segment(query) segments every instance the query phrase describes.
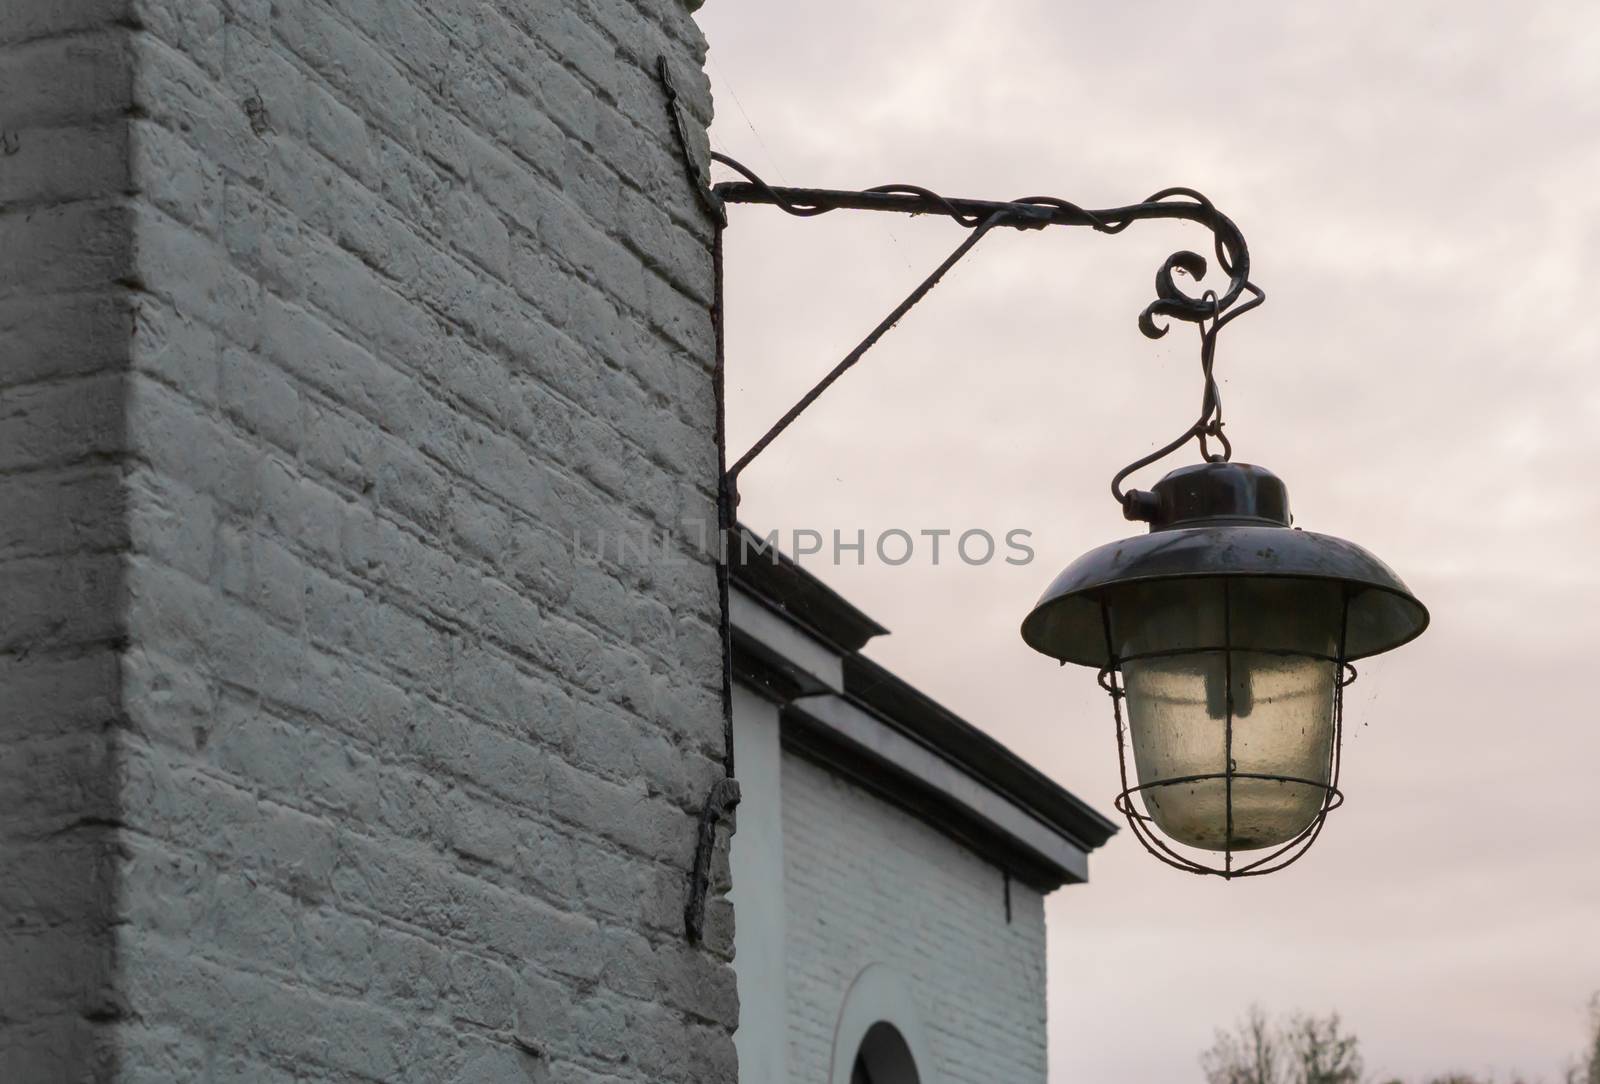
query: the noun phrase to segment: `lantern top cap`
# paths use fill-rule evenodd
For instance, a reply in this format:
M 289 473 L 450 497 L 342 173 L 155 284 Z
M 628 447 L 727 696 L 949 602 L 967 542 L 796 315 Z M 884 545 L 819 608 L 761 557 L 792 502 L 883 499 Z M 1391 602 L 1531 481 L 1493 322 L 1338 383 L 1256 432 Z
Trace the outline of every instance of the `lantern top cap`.
M 1427 610 L 1392 569 L 1363 547 L 1336 537 L 1290 528 L 1286 487 L 1271 471 L 1242 464 L 1204 464 L 1172 471 L 1152 488 L 1150 533 L 1102 545 L 1078 558 L 1059 574 L 1022 624 L 1022 637 L 1032 648 L 1058 660 L 1101 668 L 1114 663 L 1106 637 L 1106 608 L 1117 605 L 1122 587 L 1150 582 L 1240 577 L 1331 582 L 1342 586 L 1349 602 L 1345 655 L 1350 661 L 1394 649 L 1422 634 L 1429 621 Z
M 1152 487 L 1150 531 L 1168 530 L 1204 522 L 1211 525 L 1226 523 L 1255 524 L 1288 527 L 1292 522 L 1286 485 L 1274 474 L 1263 467 L 1229 462 L 1209 462 L 1182 467 L 1171 471 Z

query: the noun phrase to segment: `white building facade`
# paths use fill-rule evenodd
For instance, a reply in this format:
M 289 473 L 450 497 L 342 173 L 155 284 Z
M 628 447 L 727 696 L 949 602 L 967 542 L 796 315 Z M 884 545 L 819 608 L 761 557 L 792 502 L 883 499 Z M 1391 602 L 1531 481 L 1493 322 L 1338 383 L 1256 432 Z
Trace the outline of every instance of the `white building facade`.
M 733 614 L 736 641 L 735 748 L 743 795 L 731 857 L 741 1023 L 735 1037 L 742 1084 L 1043 1084 L 1047 1075 L 1044 895 L 1058 887 L 1087 880 L 1087 854 L 1110 836 L 1112 825 L 1007 750 L 858 653 L 869 638 L 885 631 L 790 562 L 737 554 Z

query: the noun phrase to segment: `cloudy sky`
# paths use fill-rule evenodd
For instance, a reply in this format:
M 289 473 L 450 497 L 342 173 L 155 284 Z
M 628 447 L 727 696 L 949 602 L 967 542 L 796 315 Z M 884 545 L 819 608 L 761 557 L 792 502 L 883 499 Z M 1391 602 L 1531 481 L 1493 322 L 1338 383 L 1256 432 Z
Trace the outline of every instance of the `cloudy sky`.
M 1166 1084 L 1199 1079 L 1196 1054 L 1247 1006 L 1341 1012 L 1362 1040 L 1370 1070 L 1412 1078 L 1452 1068 L 1553 1079 L 1580 1044 L 1585 999 L 1600 986 L 1600 576 L 1599 560 L 1600 329 L 1591 312 L 1600 282 L 1600 7 L 1590 3 L 1061 4 L 1038 0 L 884 2 L 711 0 L 702 11 L 719 110 L 713 143 L 779 183 L 852 188 L 901 181 L 984 199 L 1053 194 L 1093 207 L 1133 202 L 1168 184 L 1200 188 L 1244 228 L 1268 303 L 1223 333 L 1218 361 L 1237 458 L 1270 466 L 1289 483 L 1299 524 L 1359 541 L 1390 562 L 1434 612 L 1422 641 L 1366 666 L 1349 700 L 1345 806 L 1306 861 L 1275 877 L 1229 885 L 1165 870 L 1124 833 L 1094 859 L 1091 882 L 1049 900 L 1052 1081 Z M 1060 670 L 1020 642 L 1017 624 L 1057 569 L 1086 548 L 1130 532 L 1105 489 L 1111 473 L 1188 425 L 1199 393 L 1194 333 L 1187 325 L 1151 344 L 1134 327 L 1159 262 L 1177 248 L 1210 249 L 1204 230 L 1159 222 L 1109 238 L 1074 229 L 995 235 L 745 475 L 742 519 L 765 530 L 1029 529 L 1038 560 L 1027 566 L 912 563 L 808 566 L 894 631 L 869 651 L 1107 812 L 1116 771 L 1110 710 L 1088 671 Z M 740 452 L 961 239 L 952 223 L 845 212 L 806 221 L 739 207 L 728 235 L 730 450 Z

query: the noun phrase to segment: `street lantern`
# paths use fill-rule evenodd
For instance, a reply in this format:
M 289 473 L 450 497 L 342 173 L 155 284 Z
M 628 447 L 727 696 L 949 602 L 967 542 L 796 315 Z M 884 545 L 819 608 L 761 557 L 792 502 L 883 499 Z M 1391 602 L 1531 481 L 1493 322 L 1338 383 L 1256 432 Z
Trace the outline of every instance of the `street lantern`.
M 1191 872 L 1245 877 L 1278 870 L 1303 854 L 1341 799 L 1338 777 L 1344 687 L 1355 677 L 1353 661 L 1399 647 L 1424 631 L 1429 615 L 1394 572 L 1365 549 L 1344 540 L 1293 528 L 1284 483 L 1263 468 L 1228 462 L 1209 462 L 1172 471 L 1147 493 L 1128 493 L 1124 508 L 1150 523 L 1149 534 L 1103 545 L 1075 560 L 1055 580 L 1023 623 L 1022 636 L 1031 647 L 1063 662 L 1094 667 L 1114 702 L 1123 788 L 1115 802 L 1142 843 L 1160 859 Z M 1160 840 L 1157 832 L 1179 845 L 1224 854 L 1219 869 Z M 1129 786 L 1126 760 L 1130 738 L 1138 784 Z
M 1391 569 L 1358 545 L 1292 527 L 1286 488 L 1269 470 L 1233 462 L 1214 365 L 1218 332 L 1266 300 L 1251 279 L 1249 250 L 1238 226 L 1195 189 L 1166 188 L 1135 204 L 1095 210 L 1049 195 L 999 202 L 949 198 L 919 186 L 896 183 L 858 191 L 774 186 L 725 154 L 708 155 L 743 178 L 710 185 L 664 58 L 657 68 L 691 188 L 714 228 L 719 528 L 725 538 L 733 529 L 740 473 L 922 300 L 984 238 L 999 230 L 1035 231 L 1067 225 L 1114 236 L 1145 220 L 1180 220 L 1207 227 L 1225 286 L 1195 295 L 1180 287 L 1179 278 L 1204 279 L 1209 260 L 1186 249 L 1169 255 L 1155 275 L 1156 298 L 1139 314 L 1138 327 L 1151 340 L 1165 336 L 1174 320 L 1198 329 L 1203 393 L 1200 417 L 1173 440 L 1118 472 L 1110 487 L 1126 518 L 1150 523 L 1149 534 L 1102 546 L 1073 562 L 1054 581 L 1022 625 L 1023 640 L 1049 657 L 1095 668 L 1112 700 L 1123 783 L 1115 804 L 1147 851 L 1180 870 L 1232 878 L 1273 873 L 1303 856 L 1342 797 L 1338 786 L 1345 689 L 1356 677 L 1353 661 L 1398 647 L 1426 629 L 1428 613 Z M 951 254 L 735 462 L 728 463 L 723 412 L 722 239 L 729 204 L 765 204 L 802 219 L 845 209 L 947 217 L 969 232 Z M 711 789 L 702 811 L 685 922 L 691 941 L 699 937 L 716 822 L 739 802 L 732 757 L 732 644 L 727 557 L 719 565 L 724 663 L 725 776 Z M 1203 462 L 1168 473 L 1147 492 L 1121 488 L 1131 474 L 1170 456 L 1193 440 Z M 1129 782 L 1127 747 L 1131 742 L 1138 783 Z M 1220 866 L 1202 856 L 1222 854 Z

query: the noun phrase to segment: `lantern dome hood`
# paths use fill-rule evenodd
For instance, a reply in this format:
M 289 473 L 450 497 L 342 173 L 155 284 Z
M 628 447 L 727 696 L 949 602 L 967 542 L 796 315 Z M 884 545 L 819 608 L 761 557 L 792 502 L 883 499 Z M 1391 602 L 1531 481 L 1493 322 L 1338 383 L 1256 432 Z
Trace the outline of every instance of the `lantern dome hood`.
M 1350 597 L 1344 658 L 1352 660 L 1388 651 L 1414 639 L 1426 629 L 1430 615 L 1391 568 L 1361 546 L 1338 538 L 1291 527 L 1286 487 L 1272 472 L 1248 464 L 1206 463 L 1169 472 L 1149 493 L 1130 494 L 1151 523 L 1150 534 L 1101 545 L 1073 561 L 1051 584 L 1022 624 L 1022 637 L 1032 648 L 1061 661 L 1100 668 L 1112 665 L 1103 606 L 1120 586 L 1164 580 L 1240 577 L 1320 580 L 1343 584 Z

